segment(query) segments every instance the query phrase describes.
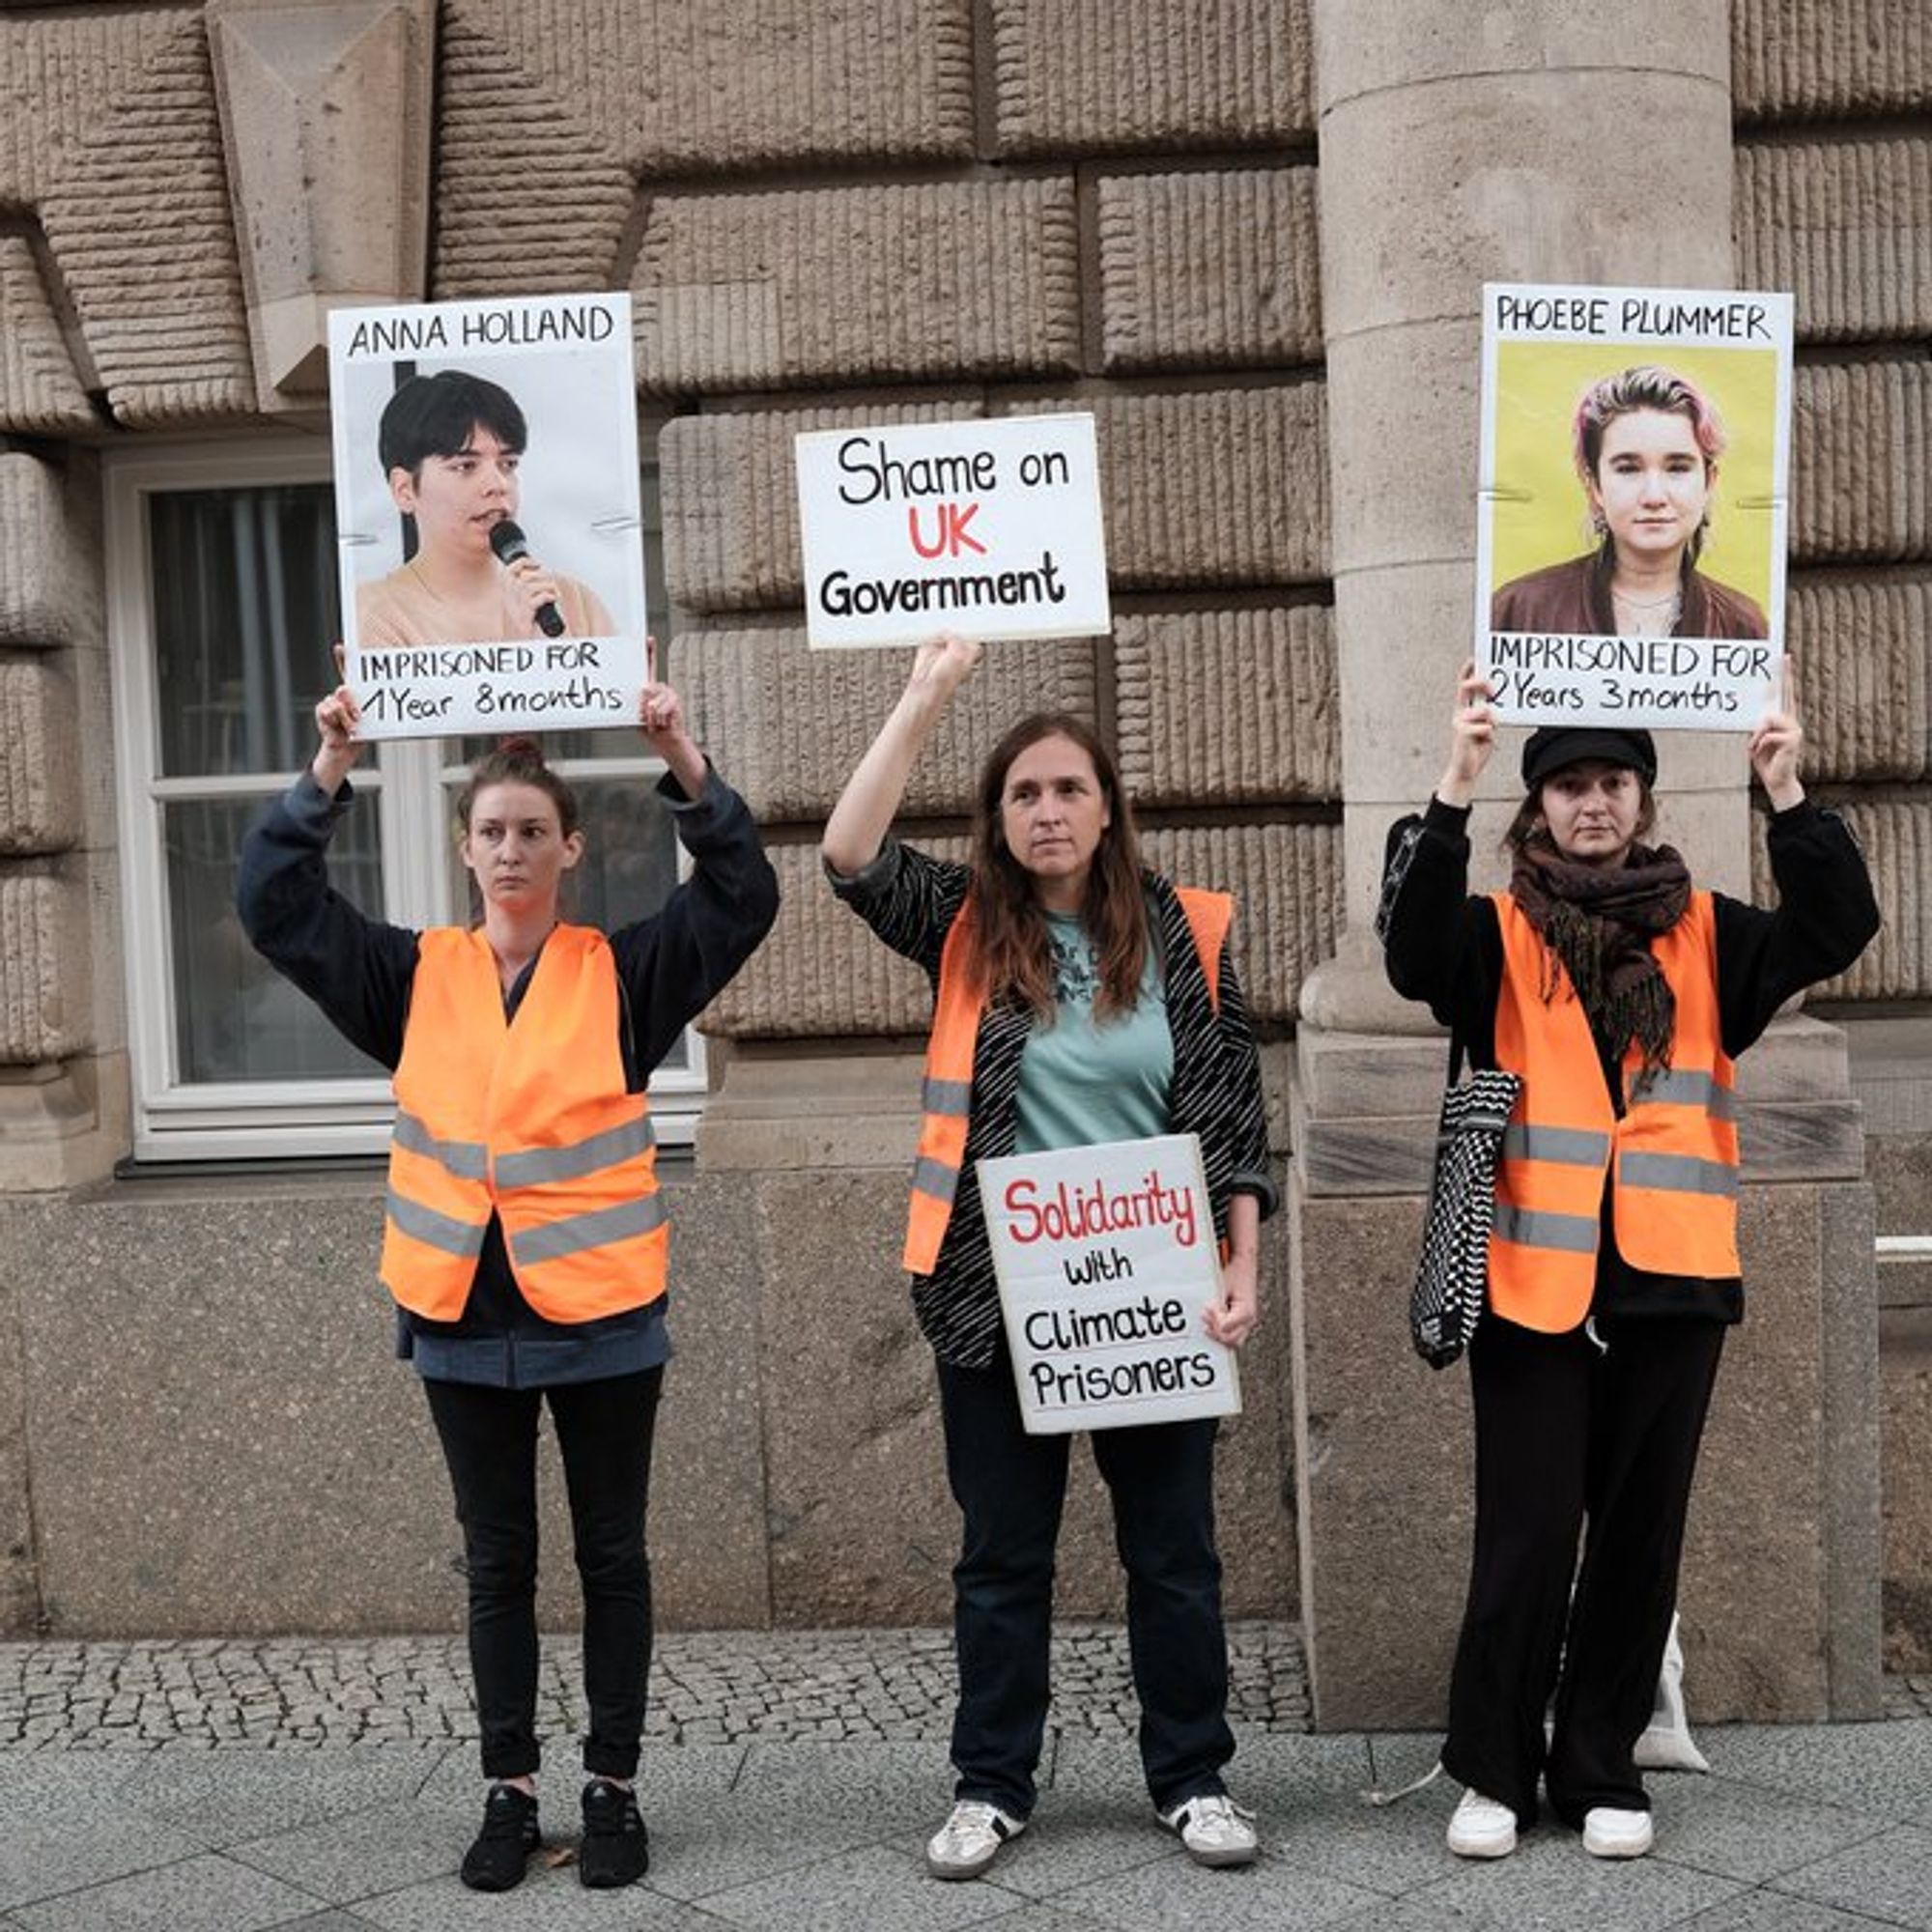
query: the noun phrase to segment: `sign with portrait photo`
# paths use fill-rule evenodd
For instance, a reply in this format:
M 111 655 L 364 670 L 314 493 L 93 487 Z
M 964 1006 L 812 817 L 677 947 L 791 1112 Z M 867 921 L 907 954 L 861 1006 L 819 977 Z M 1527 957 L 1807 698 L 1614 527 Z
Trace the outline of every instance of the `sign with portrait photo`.
M 809 432 L 795 439 L 809 641 L 813 647 L 907 645 L 945 629 L 983 641 L 1105 635 L 1111 627 L 1094 418 L 1083 413 Z
M 1776 696 L 1783 645 L 1794 302 L 1789 294 L 1492 284 L 1485 288 L 1475 660 L 1493 687 L 1495 716 L 1504 723 L 1749 730 Z
M 329 316 L 330 407 L 347 680 L 361 705 L 360 736 L 370 739 L 624 725 L 635 719 L 645 667 L 645 593 L 629 296 L 592 293 L 339 310 Z
M 1203 1314 L 1221 1294 L 1215 1232 L 1197 1137 L 1174 1135 L 980 1161 L 977 1170 L 1025 1431 L 1038 1435 L 1236 1413 L 1242 1405 L 1235 1353 L 1207 1335 Z

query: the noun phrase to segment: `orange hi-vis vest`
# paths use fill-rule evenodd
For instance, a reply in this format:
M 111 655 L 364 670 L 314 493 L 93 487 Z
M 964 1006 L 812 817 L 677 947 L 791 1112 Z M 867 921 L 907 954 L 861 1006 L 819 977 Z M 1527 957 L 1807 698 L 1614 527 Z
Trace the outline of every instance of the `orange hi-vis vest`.
M 620 991 L 610 943 L 594 929 L 561 924 L 548 936 L 513 1024 L 506 1017 L 497 961 L 482 932 L 438 927 L 422 934 L 401 1060 L 393 1080 L 397 1103 L 381 1276 L 401 1306 L 433 1321 L 455 1321 L 464 1311 L 492 1211 L 499 1217 L 516 1282 L 534 1311 L 551 1321 L 578 1323 L 642 1306 L 666 1292 L 668 1230 L 655 1177 L 655 1142 L 645 1095 L 626 1092 L 620 1038 Z
M 910 1272 L 927 1277 L 934 1272 L 952 1208 L 966 1149 L 975 1052 L 987 994 L 971 970 L 973 904 L 970 895 L 944 941 L 923 1091 L 923 1122 L 914 1170 L 909 1219 L 901 1264 Z M 1219 1006 L 1219 961 L 1232 922 L 1234 901 L 1228 894 L 1176 887 L 1216 1011 Z
M 1490 1306 L 1498 1316 L 1535 1331 L 1565 1333 L 1585 1321 L 1594 1294 L 1605 1171 L 1614 1158 L 1613 1214 L 1617 1249 L 1634 1267 L 1649 1272 L 1725 1280 L 1741 1274 L 1736 1236 L 1739 1155 L 1733 1067 L 1720 1043 L 1713 903 L 1709 893 L 1693 893 L 1681 920 L 1651 945 L 1676 1001 L 1670 1065 L 1638 1087 L 1642 1052 L 1633 1041 L 1621 1063 L 1628 1111 L 1616 1118 L 1584 1009 L 1565 972 L 1550 1002 L 1541 996 L 1548 951 L 1520 907 L 1507 893 L 1495 895 L 1506 963 L 1494 1027 L 1496 1063 L 1524 1080 L 1502 1148 L 1490 1249 Z

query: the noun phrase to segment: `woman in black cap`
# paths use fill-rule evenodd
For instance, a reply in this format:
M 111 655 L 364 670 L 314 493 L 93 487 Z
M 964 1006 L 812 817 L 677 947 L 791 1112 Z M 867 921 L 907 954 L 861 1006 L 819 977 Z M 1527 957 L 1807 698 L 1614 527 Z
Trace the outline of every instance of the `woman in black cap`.
M 1861 855 L 1841 820 L 1806 798 L 1798 775 L 1802 733 L 1796 717 L 1774 708 L 1750 734 L 1747 755 L 1772 808 L 1768 845 L 1781 904 L 1771 912 L 1695 889 L 1675 850 L 1644 843 L 1654 824 L 1655 747 L 1648 731 L 1592 727 L 1537 729 L 1523 746 L 1524 799 L 1505 838 L 1514 866 L 1507 892 L 1467 896 L 1468 808 L 1495 740 L 1488 681 L 1463 666 L 1447 766 L 1426 810 L 1392 830 L 1378 923 L 1393 986 L 1460 1033 L 1474 1065 L 1514 1070 L 1525 1082 L 1501 1151 L 1487 1308 L 1469 1350 L 1477 1451 L 1475 1541 L 1469 1594 L 1454 1667 L 1443 1766 L 1467 1788 L 1448 1829 L 1449 1849 L 1465 1858 L 1505 1857 L 1537 1814 L 1540 1774 L 1553 1810 L 1598 1858 L 1640 1857 L 1653 1842 L 1648 1804 L 1632 1752 L 1649 1719 L 1674 1605 L 1690 1481 L 1726 1327 L 1743 1314 L 1736 1235 L 1738 1151 L 1733 1063 L 1793 994 L 1850 966 L 1879 927 L 1879 915 Z M 1545 1712 L 1554 1692 L 1554 1729 L 1546 1745 Z

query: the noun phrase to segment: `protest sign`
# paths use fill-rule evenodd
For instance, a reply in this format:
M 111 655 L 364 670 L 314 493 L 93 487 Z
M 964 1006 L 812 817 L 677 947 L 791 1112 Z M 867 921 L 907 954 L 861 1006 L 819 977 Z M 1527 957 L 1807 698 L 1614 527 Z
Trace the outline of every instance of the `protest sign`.
M 1494 713 L 1504 723 L 1749 730 L 1776 696 L 1783 649 L 1793 302 L 1788 294 L 1491 284 L 1484 289 L 1482 443 L 1474 658 L 1494 688 Z
M 980 1161 L 977 1170 L 1025 1428 L 1028 1434 L 1050 1434 L 1238 1412 L 1241 1397 L 1234 1353 L 1206 1334 L 1203 1312 L 1220 1293 L 1215 1234 L 1197 1137 L 1176 1135 Z
M 1067 414 L 805 433 L 795 439 L 809 642 L 815 647 L 905 644 L 948 629 L 984 641 L 1104 635 L 1111 624 L 1094 416 Z
M 337 310 L 329 318 L 331 409 L 346 676 L 362 708 L 359 736 L 371 739 L 628 724 L 636 716 L 645 667 L 645 601 L 629 296 L 591 294 Z

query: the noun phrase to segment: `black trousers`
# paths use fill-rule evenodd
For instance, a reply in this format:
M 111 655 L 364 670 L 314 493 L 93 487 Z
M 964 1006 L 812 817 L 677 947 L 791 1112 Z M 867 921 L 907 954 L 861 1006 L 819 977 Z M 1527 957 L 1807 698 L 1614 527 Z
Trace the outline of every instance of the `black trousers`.
M 1575 1827 L 1592 1807 L 1649 1808 L 1632 1751 L 1649 1720 L 1676 1596 L 1689 1497 L 1726 1326 L 1703 1320 L 1600 1320 L 1605 1352 L 1581 1330 L 1551 1336 L 1486 1318 L 1469 1348 L 1476 1436 L 1476 1526 L 1469 1594 L 1454 1667 L 1443 1766 L 1460 1781 L 1514 1808 L 1524 1826 L 1536 1819 L 1540 1773 L 1555 1814 Z M 1554 1730 L 1546 1746 L 1545 1712 L 1554 1691 Z M 1587 1521 L 1579 1569 L 1577 1537 Z
M 1003 1343 L 994 1364 L 983 1371 L 938 1363 L 950 1484 L 963 1514 L 961 1555 L 953 1571 L 959 1695 L 952 1737 L 957 1797 L 991 1801 L 1021 1818 L 1032 1812 L 1049 1697 L 1049 1650 L 1055 1554 L 1066 1482 L 1070 1436 L 1025 1434 L 1009 1357 Z M 1139 1743 L 1148 1790 L 1163 1810 L 1191 1797 L 1224 1791 L 1221 1773 L 1236 1748 L 1226 1718 L 1229 1675 L 1213 1522 L 1214 1418 L 1094 1431 L 1093 1451 L 1112 1499 L 1118 1551 L 1126 1572 L 1130 1664 L 1141 1708 Z
M 582 1662 L 590 1721 L 582 1762 L 588 1773 L 630 1778 L 638 1765 L 654 1633 L 645 1526 L 655 1419 L 664 1371 L 661 1366 L 628 1376 L 524 1391 L 426 1379 L 424 1386 L 448 1467 L 464 1536 L 469 1582 L 469 1643 L 480 1722 L 483 1773 L 497 1779 L 532 1774 L 541 1762 L 535 1728 L 538 1663 L 535 1596 L 538 1563 L 536 1452 L 540 1407 L 548 1400 L 561 1452 L 583 1601 Z

